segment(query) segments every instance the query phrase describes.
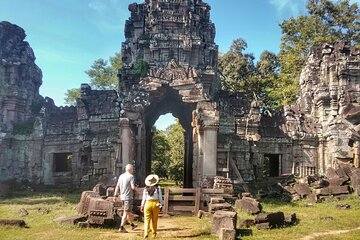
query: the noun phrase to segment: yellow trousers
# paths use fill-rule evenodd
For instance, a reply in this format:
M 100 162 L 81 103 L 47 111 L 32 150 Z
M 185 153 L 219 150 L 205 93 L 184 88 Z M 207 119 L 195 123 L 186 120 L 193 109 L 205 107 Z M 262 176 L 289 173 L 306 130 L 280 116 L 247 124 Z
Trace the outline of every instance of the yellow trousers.
M 157 231 L 158 215 L 160 210 L 158 206 L 155 205 L 160 201 L 156 200 L 148 200 L 145 202 L 144 211 L 144 237 L 148 237 L 150 233 L 150 222 L 152 223 L 151 225 L 151 229 L 153 237 L 156 237 L 157 233 Z

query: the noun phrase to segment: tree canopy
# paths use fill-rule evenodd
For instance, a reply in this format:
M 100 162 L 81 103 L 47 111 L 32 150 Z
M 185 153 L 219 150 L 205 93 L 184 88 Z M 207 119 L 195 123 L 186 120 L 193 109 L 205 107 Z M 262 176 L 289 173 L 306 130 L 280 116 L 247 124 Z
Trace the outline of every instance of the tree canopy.
M 311 48 L 316 45 L 327 43 L 331 44 L 337 41 L 349 41 L 353 44 L 359 44 L 360 40 L 360 15 L 358 4 L 350 4 L 349 0 L 342 0 L 335 2 L 328 0 L 308 0 L 307 5 L 307 14 L 286 20 L 281 23 L 282 35 L 280 48 L 279 59 L 281 70 L 279 79 L 276 83 L 277 94 L 272 94 L 279 106 L 291 103 L 297 98 L 299 91 L 299 80 L 301 71 L 304 67 Z
M 178 120 L 175 124 L 170 125 L 165 131 L 159 130 L 155 128 L 152 129 L 153 134 L 152 141 L 152 148 L 151 157 L 152 161 L 151 168 L 152 172 L 157 173 L 160 177 L 175 181 L 177 185 L 181 185 L 183 180 L 184 170 L 184 131 L 180 124 Z
M 355 45 L 360 45 L 360 12 L 357 4 L 351 4 L 349 0 L 339 0 L 335 2 L 330 0 L 308 0 L 306 7 L 307 14 L 296 17 L 292 17 L 283 21 L 280 25 L 282 32 L 280 51 L 278 55 L 265 50 L 261 55 L 259 60 L 255 65 L 253 55 L 245 52 L 247 45 L 246 41 L 240 38 L 233 41 L 229 51 L 219 57 L 219 70 L 222 77 L 222 89 L 232 92 L 242 92 L 248 94 L 250 98 L 255 94 L 261 102 L 266 106 L 270 108 L 276 108 L 293 103 L 297 99 L 299 92 L 299 81 L 300 75 L 312 47 L 320 44 L 329 43 L 331 44 L 338 41 L 348 41 Z
M 115 56 L 109 57 L 108 61 L 101 58 L 94 61 L 89 70 L 84 72 L 89 76 L 90 80 L 90 84 L 93 89 L 106 90 L 113 89 L 118 90 L 118 79 L 117 75 L 119 70 L 122 66 L 122 58 L 120 53 L 115 53 Z M 71 105 L 76 105 L 76 99 L 80 97 L 80 88 L 75 88 L 67 90 L 65 94 L 65 103 Z

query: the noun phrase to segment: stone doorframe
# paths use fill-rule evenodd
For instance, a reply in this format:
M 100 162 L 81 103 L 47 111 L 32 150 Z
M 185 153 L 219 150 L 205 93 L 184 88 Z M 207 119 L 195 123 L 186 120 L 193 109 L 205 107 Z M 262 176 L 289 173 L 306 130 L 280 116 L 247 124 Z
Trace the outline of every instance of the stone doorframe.
M 184 182 L 184 187 L 195 187 L 200 186 L 203 178 L 212 178 L 216 176 L 217 162 L 217 134 L 219 122 L 219 114 L 216 108 L 216 103 L 210 100 L 207 94 L 208 90 L 201 82 L 192 75 L 186 75 L 196 70 L 187 68 L 177 67 L 163 70 L 168 75 L 153 76 L 152 74 L 145 78 L 141 78 L 137 83 L 132 85 L 128 90 L 122 91 L 123 95 L 119 97 L 121 102 L 120 135 L 120 140 L 121 158 L 122 166 L 131 163 L 135 165 L 135 174 L 138 183 L 142 186 L 145 178 L 150 172 L 151 168 L 151 129 L 159 116 L 167 113 L 171 113 L 179 119 L 180 123 L 185 131 Z M 150 69 L 150 73 L 155 71 Z

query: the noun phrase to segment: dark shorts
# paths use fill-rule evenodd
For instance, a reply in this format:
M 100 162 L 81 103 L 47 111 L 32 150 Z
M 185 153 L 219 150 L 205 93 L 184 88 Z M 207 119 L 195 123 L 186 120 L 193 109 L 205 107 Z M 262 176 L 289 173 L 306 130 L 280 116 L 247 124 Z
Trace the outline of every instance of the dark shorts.
M 128 212 L 132 212 L 133 208 L 133 200 L 123 200 L 122 202 L 124 210 L 124 211 Z

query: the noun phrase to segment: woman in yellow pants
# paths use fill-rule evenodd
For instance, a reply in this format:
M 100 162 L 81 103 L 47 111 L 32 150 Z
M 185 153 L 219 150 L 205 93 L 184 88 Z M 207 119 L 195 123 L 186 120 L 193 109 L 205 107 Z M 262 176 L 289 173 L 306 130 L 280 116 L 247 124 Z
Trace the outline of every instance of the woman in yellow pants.
M 141 211 L 144 212 L 144 238 L 148 238 L 150 233 L 150 221 L 151 223 L 151 229 L 153 238 L 155 238 L 157 234 L 158 215 L 163 203 L 161 190 L 158 184 L 160 178 L 156 175 L 153 174 L 146 177 L 145 182 L 146 187 L 144 188 L 141 206 Z

